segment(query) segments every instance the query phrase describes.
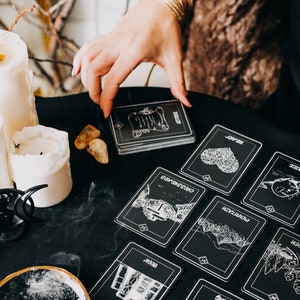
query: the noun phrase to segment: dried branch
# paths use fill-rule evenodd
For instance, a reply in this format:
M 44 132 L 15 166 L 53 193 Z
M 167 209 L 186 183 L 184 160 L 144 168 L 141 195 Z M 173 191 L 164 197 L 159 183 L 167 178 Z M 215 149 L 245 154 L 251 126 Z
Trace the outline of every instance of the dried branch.
M 34 10 L 35 6 L 36 5 L 32 5 L 31 7 L 23 9 L 24 10 L 20 11 L 15 19 L 11 24 L 8 30 L 11 31 L 12 31 L 14 27 L 18 22 L 21 17 L 26 13 L 28 12 L 32 12 Z

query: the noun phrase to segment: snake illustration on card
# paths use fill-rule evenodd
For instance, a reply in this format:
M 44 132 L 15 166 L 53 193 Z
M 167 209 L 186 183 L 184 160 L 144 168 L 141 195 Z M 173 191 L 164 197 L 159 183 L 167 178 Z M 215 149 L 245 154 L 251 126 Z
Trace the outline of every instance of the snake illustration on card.
M 204 279 L 199 279 L 194 287 L 188 296 L 185 300 L 244 300 L 228 291 L 223 289 L 208 281 Z
M 90 292 L 91 299 L 94 300 L 117 300 L 121 299 L 128 300 L 136 299 L 143 300 L 161 300 L 177 279 L 183 270 L 178 266 L 158 255 L 135 243 L 131 242 L 124 249 L 94 286 Z
M 217 195 L 207 207 L 187 233 L 174 251 L 175 254 L 197 267 L 219 278 L 224 281 L 228 281 L 242 260 L 254 243 L 256 239 L 263 229 L 266 223 L 265 219 Z
M 243 288 L 244 291 L 259 300 L 292 300 L 300 299 L 300 236 L 293 232 L 284 228 L 279 228 L 250 276 Z
M 253 160 L 257 155 L 263 144 L 255 140 L 231 130 L 220 125 L 215 125 L 180 170 L 180 173 L 194 180 L 210 187 L 218 191 L 227 195 L 231 193 Z
M 300 161 L 279 152 L 275 152 L 273 156 L 268 163 L 250 190 L 242 201 L 242 203 L 282 223 L 291 227 L 295 227 L 299 221 L 300 215 Z
M 181 176 L 158 166 L 146 180 L 126 205 L 115 219 L 117 223 L 154 242 L 162 246 L 167 246 L 168 244 L 205 194 L 206 188 L 196 184 Z

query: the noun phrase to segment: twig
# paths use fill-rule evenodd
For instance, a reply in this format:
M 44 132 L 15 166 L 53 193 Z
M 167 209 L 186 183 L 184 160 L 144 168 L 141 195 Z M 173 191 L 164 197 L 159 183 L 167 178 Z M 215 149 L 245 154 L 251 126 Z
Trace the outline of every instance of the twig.
M 24 10 L 20 11 L 15 19 L 11 24 L 8 30 L 11 31 L 12 31 L 14 26 L 16 25 L 19 20 L 24 14 L 28 12 L 32 12 L 35 7 L 35 5 L 32 5 L 31 7 L 23 9 Z

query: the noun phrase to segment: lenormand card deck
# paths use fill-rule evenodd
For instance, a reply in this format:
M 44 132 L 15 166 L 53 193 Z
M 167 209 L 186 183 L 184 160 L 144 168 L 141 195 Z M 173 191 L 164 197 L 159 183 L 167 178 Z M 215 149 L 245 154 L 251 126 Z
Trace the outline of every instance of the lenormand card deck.
M 120 155 L 133 153 L 168 147 L 181 145 L 195 142 L 195 134 L 184 107 L 180 101 L 175 99 L 156 102 L 146 103 L 135 105 L 122 106 L 114 107 L 111 113 L 109 121 L 117 150 Z
M 126 205 L 115 219 L 117 223 L 154 242 L 164 247 L 168 245 L 177 232 L 205 194 L 206 188 L 205 188 L 190 181 L 185 178 L 158 166 L 146 180 Z
M 188 296 L 185 300 L 244 300 L 228 291 L 223 289 L 208 281 L 203 279 L 199 279 L 194 287 Z
M 224 281 L 228 281 L 233 273 L 254 243 L 256 239 L 263 229 L 266 223 L 265 219 L 217 195 L 203 212 L 181 241 L 174 251 L 176 255 L 197 267 L 215 276 Z
M 113 300 L 125 299 L 129 300 L 131 299 L 148 300 L 146 299 L 157 300 L 162 299 L 165 294 L 166 294 L 182 272 L 180 267 L 148 250 L 132 242 L 125 247 L 125 248 L 95 285 L 90 292 L 91 300 L 102 300 L 106 299 Z
M 233 190 L 253 160 L 257 155 L 262 146 L 260 142 L 224 127 L 220 125 L 215 125 L 183 166 L 180 171 L 180 173 L 194 180 L 212 188 L 224 194 L 229 195 Z
M 246 293 L 260 300 L 300 300 L 300 236 L 284 228 L 279 228 L 275 235 L 256 266 L 243 288 Z
M 268 163 L 250 190 L 242 201 L 242 203 L 290 227 L 295 227 L 299 221 L 300 213 L 300 161 L 279 152 L 275 152 L 273 156 Z

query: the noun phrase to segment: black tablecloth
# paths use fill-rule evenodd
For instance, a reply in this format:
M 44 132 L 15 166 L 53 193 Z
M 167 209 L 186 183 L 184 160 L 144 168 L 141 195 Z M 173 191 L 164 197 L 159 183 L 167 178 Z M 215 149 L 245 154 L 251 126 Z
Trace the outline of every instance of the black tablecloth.
M 55 98 L 37 98 L 36 102 L 40 124 L 67 131 L 69 135 L 71 155 L 71 165 L 74 186 L 72 192 L 66 200 L 54 207 L 36 210 L 37 221 L 27 224 L 23 235 L 15 241 L 0 244 L 0 279 L 19 269 L 34 265 L 49 264 L 64 266 L 78 276 L 88 290 L 92 287 L 124 247 L 131 241 L 135 242 L 170 260 L 183 268 L 183 273 L 167 295 L 166 299 L 184 299 L 199 278 L 204 278 L 246 299 L 250 298 L 240 290 L 277 229 L 285 226 L 269 218 L 267 225 L 253 247 L 238 268 L 230 280 L 226 283 L 204 272 L 173 255 L 173 250 L 200 213 L 217 193 L 209 188 L 204 198 L 167 248 L 161 247 L 116 224 L 114 218 L 124 205 L 155 168 L 160 166 L 177 173 L 196 147 L 215 124 L 219 124 L 262 142 L 263 146 L 259 154 L 233 192 L 228 198 L 239 205 L 246 193 L 275 151 L 279 151 L 300 160 L 300 135 L 283 130 L 257 115 L 247 110 L 222 100 L 196 93 L 190 92 L 189 98 L 194 108 L 186 109 L 196 133 L 196 143 L 134 154 L 119 156 L 114 145 L 108 121 L 104 120 L 98 106 L 91 101 L 86 93 Z M 101 129 L 101 138 L 107 142 L 111 161 L 107 165 L 98 164 L 85 150 L 79 151 L 74 147 L 73 142 L 78 133 L 88 123 Z M 173 98 L 167 88 L 134 88 L 120 88 L 115 104 L 129 104 Z M 292 231 L 299 232 L 299 225 Z

